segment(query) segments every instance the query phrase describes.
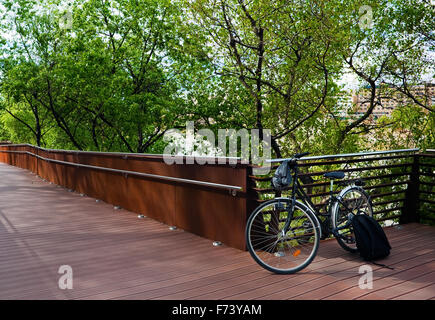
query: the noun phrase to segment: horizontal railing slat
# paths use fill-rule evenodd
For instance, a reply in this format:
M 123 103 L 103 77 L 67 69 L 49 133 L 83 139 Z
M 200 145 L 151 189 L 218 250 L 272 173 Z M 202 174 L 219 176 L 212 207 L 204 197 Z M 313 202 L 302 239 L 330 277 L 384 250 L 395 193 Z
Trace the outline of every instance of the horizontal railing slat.
M 321 176 L 325 174 L 326 173 L 328 173 L 336 171 L 349 172 L 355 172 L 368 171 L 380 169 L 401 168 L 403 168 L 408 167 L 412 165 L 412 163 L 406 163 L 404 164 L 390 165 L 374 166 L 368 167 L 354 168 L 342 169 L 323 171 L 319 172 L 307 173 L 300 173 L 299 175 L 300 177 L 309 176 L 307 177 L 316 176 Z M 264 177 L 252 176 L 252 175 L 248 177 L 256 181 L 269 181 L 273 178 L 271 177 Z
M 429 179 L 435 176 L 431 170 L 435 165 L 431 160 L 435 155 L 426 153 L 420 158 L 419 148 L 409 149 L 393 150 L 385 152 L 373 152 L 353 154 L 320 156 L 316 157 L 306 157 L 299 160 L 297 165 L 302 168 L 299 177 L 303 179 L 312 177 L 317 180 L 306 181 L 301 187 L 313 191 L 307 196 L 314 202 L 314 206 L 319 210 L 326 207 L 328 203 L 322 199 L 326 199 L 330 194 L 328 187 L 331 181 L 319 178 L 326 173 L 336 171 L 342 171 L 349 174 L 349 178 L 345 180 L 337 180 L 335 184 L 349 184 L 357 179 L 368 182 L 363 188 L 367 191 L 372 199 L 377 200 L 372 203 L 374 208 L 380 209 L 373 213 L 384 220 L 399 218 L 404 211 L 408 216 L 408 190 L 411 185 L 414 189 L 420 183 L 421 189 L 428 186 L 435 186 Z M 272 198 L 276 191 L 271 187 L 267 186 L 272 177 L 251 175 L 247 178 L 253 182 L 251 189 L 259 197 L 266 199 Z M 429 169 L 429 171 L 420 170 L 420 182 L 415 183 L 416 167 L 418 173 L 418 158 L 421 159 L 421 168 Z M 280 166 L 273 162 L 280 162 L 287 159 L 272 160 L 272 170 Z M 290 187 L 281 191 L 289 193 Z M 432 200 L 423 200 L 432 205 Z M 339 190 L 332 193 L 337 196 Z M 258 198 L 257 203 L 264 202 Z M 392 217 L 381 217 L 386 214 Z M 428 190 L 426 194 L 432 194 Z M 395 212 L 399 213 L 391 216 Z
M 427 199 L 419 198 L 420 203 L 421 202 L 428 203 L 435 205 L 435 201 Z
M 400 207 L 396 207 L 382 210 L 374 212 L 373 211 L 373 215 L 375 215 L 375 216 L 380 214 L 387 213 L 389 212 L 402 210 L 404 207 L 402 206 L 398 206 Z
M 374 206 L 378 206 L 394 203 L 398 202 L 402 202 L 406 200 L 406 198 L 400 198 L 396 199 L 389 200 L 373 203 L 371 204 Z
M 303 157 L 298 160 L 300 161 L 315 160 L 335 158 L 359 157 L 375 155 L 391 154 L 395 153 L 399 153 L 416 152 L 420 150 L 419 148 L 414 148 L 412 149 L 399 149 L 395 150 L 377 151 L 364 152 L 345 154 L 326 155 L 318 156 Z M 279 159 L 273 159 L 267 161 L 269 162 L 282 162 L 288 160 L 292 160 L 292 158 L 283 158 Z

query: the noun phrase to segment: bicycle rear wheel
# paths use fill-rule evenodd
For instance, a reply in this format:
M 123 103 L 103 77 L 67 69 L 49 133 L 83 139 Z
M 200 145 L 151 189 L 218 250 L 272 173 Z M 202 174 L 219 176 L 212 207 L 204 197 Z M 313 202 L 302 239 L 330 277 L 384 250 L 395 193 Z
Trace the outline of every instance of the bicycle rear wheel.
M 290 199 L 274 199 L 261 205 L 253 212 L 248 220 L 246 228 L 246 239 L 247 247 L 254 260 L 264 268 L 275 273 L 284 274 L 290 274 L 301 270 L 311 263 L 315 256 L 318 250 L 320 235 L 320 227 L 318 221 L 308 209 L 300 203 L 296 202 L 292 219 L 287 232 L 284 236 L 282 232 L 288 216 L 288 210 L 291 204 Z
M 370 198 L 366 192 L 360 187 L 355 186 L 343 190 L 339 197 L 341 198 L 341 202 L 336 202 L 332 210 L 332 218 L 333 228 L 342 227 L 348 222 L 350 212 L 354 215 L 361 214 L 365 214 L 372 217 L 373 212 Z M 340 246 L 346 250 L 352 252 L 356 252 L 357 250 L 355 238 L 352 226 L 350 226 L 337 232 L 342 236 L 336 238 Z

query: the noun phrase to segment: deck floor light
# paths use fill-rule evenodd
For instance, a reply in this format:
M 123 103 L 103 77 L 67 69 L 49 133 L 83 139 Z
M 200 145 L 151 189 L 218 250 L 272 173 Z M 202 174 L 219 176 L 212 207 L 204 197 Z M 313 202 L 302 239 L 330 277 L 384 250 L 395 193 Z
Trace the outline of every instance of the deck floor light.
M 177 227 L 175 226 L 170 226 L 169 229 L 170 230 L 172 231 L 177 230 Z
M 141 214 L 137 216 L 139 217 L 137 218 L 141 219 L 145 218 L 145 216 Z
M 122 208 L 119 206 L 114 206 L 114 210 L 119 210 Z
M 213 244 L 214 247 L 222 246 L 222 242 L 218 241 L 214 241 Z

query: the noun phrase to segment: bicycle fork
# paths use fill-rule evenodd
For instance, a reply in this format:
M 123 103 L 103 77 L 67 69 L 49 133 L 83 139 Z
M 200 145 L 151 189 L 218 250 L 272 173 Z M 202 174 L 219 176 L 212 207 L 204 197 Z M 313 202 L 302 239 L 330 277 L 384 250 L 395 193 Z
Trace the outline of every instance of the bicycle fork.
M 282 237 L 285 237 L 289 228 L 291 221 L 292 220 L 294 211 L 295 203 L 296 202 L 295 197 L 292 197 L 290 207 L 287 208 L 288 215 L 284 226 L 282 230 Z
M 291 221 L 293 218 L 294 211 L 296 200 L 296 194 L 298 186 L 297 178 L 298 176 L 298 169 L 297 165 L 295 165 L 294 169 L 293 178 L 292 176 L 293 181 L 291 197 L 291 202 L 290 207 L 287 208 L 288 215 L 284 226 L 282 230 L 281 235 L 283 237 L 285 237 L 287 233 L 290 226 Z

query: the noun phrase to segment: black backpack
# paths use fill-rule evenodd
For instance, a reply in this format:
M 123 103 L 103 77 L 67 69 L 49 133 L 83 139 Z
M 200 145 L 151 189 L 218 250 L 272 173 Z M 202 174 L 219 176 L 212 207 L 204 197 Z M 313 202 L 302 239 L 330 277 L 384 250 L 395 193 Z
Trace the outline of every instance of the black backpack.
M 273 177 L 272 176 L 271 184 L 275 191 L 281 191 L 287 187 L 291 184 L 292 178 L 288 161 L 283 161 L 280 165 L 276 170 Z
M 365 260 L 369 261 L 389 256 L 391 247 L 383 229 L 375 219 L 365 214 L 354 215 L 351 221 L 353 228 L 357 248 L 360 254 Z

